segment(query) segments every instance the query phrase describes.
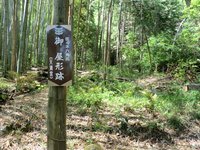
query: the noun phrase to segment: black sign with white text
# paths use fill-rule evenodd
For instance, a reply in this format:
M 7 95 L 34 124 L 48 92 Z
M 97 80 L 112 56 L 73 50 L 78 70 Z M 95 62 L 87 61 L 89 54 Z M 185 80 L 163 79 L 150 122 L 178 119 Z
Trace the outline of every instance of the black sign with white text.
M 50 86 L 66 86 L 71 84 L 72 76 L 72 58 L 73 60 L 72 53 L 72 39 L 71 26 L 67 25 L 53 25 L 47 27 L 47 37 L 48 57 L 48 82 Z

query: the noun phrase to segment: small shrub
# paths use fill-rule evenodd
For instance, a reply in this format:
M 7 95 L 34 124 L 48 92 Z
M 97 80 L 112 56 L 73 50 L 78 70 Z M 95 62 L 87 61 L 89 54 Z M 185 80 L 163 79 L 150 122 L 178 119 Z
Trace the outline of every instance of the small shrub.
M 178 131 L 180 131 L 184 130 L 185 127 L 182 120 L 176 116 L 171 116 L 168 120 L 168 122 L 169 126 Z
M 27 74 L 29 75 L 25 76 L 18 77 L 17 82 L 17 90 L 21 92 L 28 92 L 32 91 L 39 88 L 37 87 L 40 87 L 40 84 L 37 80 L 36 82 L 37 75 L 33 74 Z
M 198 75 L 196 71 L 196 68 L 199 67 L 195 64 L 198 62 L 191 60 L 181 60 L 178 64 L 178 65 L 174 71 L 173 70 L 174 77 L 178 79 L 183 82 L 188 81 L 192 81 L 192 82 L 196 80 L 197 80 L 197 75 Z
M 12 71 L 8 71 L 7 78 L 12 80 L 16 80 L 18 78 L 18 74 L 16 72 Z
M 149 130 L 149 132 L 154 132 L 154 131 L 159 129 L 160 128 L 160 124 L 159 126 L 158 123 L 154 121 L 151 121 L 147 123 L 147 126 Z
M 151 91 L 149 90 L 145 90 L 141 91 L 141 92 L 146 99 L 147 97 L 148 103 L 146 106 L 149 110 L 150 112 L 154 113 L 155 109 L 155 104 L 157 99 L 157 95 Z
M 8 89 L 10 87 L 10 83 L 5 80 L 4 78 L 0 78 L 0 90 Z
M 88 108 L 83 106 L 81 107 L 79 107 L 76 112 L 78 112 L 76 113 L 82 116 L 85 116 L 86 115 L 88 111 L 87 110 Z
M 198 110 L 195 111 L 191 113 L 190 114 L 192 119 L 200 120 L 200 111 L 196 111 Z

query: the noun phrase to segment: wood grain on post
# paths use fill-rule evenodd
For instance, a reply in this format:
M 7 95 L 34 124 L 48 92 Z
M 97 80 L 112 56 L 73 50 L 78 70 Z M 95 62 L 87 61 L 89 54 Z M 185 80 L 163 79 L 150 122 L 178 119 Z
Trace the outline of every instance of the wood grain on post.
M 66 86 L 50 86 L 49 89 L 49 95 L 47 117 L 47 149 L 50 150 L 66 150 Z M 68 14 L 69 0 L 54 0 L 54 15 L 53 24 L 62 25 L 63 25 L 67 24 L 68 20 Z
M 48 137 L 48 150 L 66 150 L 66 87 L 56 86 L 52 86 L 50 87 L 49 88 L 49 92 L 48 111 L 48 119 L 47 123 L 48 125 L 47 129 Z

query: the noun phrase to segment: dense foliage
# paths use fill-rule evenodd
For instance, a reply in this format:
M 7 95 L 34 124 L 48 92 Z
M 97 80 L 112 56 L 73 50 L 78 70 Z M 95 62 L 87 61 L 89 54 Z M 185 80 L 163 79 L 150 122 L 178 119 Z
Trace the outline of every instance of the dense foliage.
M 197 75 L 199 70 L 199 36 L 200 32 L 199 25 L 199 0 L 188 0 L 184 1 L 178 0 L 140 0 L 136 1 L 118 0 L 105 1 L 95 0 L 75 0 L 70 2 L 69 11 L 69 24 L 73 24 L 74 65 L 75 77 L 77 69 L 85 70 L 100 67 L 105 79 L 110 73 L 110 66 L 114 66 L 119 70 L 119 74 L 123 72 L 120 76 L 142 73 L 164 72 L 171 73 L 174 77 L 179 78 L 184 81 L 197 79 Z M 0 40 L 3 41 L 0 45 L 1 52 L 0 57 L 3 75 L 7 76 L 9 70 L 16 71 L 19 73 L 24 73 L 32 66 L 43 66 L 47 64 L 47 52 L 45 38 L 45 27 L 52 22 L 53 12 L 51 12 L 54 2 L 50 0 L 42 1 L 25 0 L 18 3 L 18 0 L 10 1 L 2 0 L 1 5 L 1 28 L 2 34 Z

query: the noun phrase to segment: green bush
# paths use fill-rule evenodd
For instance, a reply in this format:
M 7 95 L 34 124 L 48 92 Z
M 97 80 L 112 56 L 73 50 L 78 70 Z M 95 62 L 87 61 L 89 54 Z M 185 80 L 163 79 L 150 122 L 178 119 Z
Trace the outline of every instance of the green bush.
M 18 77 L 19 76 L 16 72 L 12 71 L 8 71 L 7 78 L 12 80 L 16 80 Z
M 9 82 L 4 78 L 0 78 L 0 90 L 8 89 L 11 85 L 10 86 L 10 82 Z
M 184 129 L 184 125 L 182 120 L 176 116 L 172 116 L 172 117 L 168 119 L 168 122 L 169 126 L 175 129 L 180 131 Z
M 36 80 L 37 76 L 36 74 L 30 74 L 32 73 L 28 74 L 27 76 L 21 76 L 17 78 L 17 90 L 21 92 L 28 92 L 33 91 L 39 88 L 40 87 L 40 83 Z

